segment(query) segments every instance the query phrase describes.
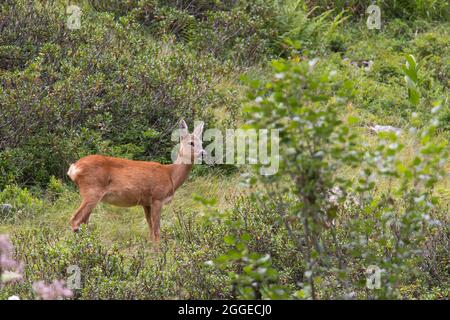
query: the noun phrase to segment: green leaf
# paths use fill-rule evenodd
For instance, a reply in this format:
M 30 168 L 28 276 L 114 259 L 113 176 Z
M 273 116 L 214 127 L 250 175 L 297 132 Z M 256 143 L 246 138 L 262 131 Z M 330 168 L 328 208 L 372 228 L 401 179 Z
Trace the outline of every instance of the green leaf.
M 236 240 L 234 236 L 232 235 L 228 235 L 224 237 L 224 242 L 229 245 L 234 245 L 236 242 Z

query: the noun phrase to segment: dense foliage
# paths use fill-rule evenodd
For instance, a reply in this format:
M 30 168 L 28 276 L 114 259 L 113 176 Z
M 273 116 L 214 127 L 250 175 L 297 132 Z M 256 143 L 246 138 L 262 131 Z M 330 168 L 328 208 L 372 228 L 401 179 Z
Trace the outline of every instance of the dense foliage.
M 73 299 L 368 299 L 403 298 L 448 299 L 449 200 L 448 171 L 449 107 L 449 6 L 446 0 L 376 1 L 382 12 L 382 30 L 367 30 L 365 9 L 374 1 L 268 0 L 246 1 L 184 0 L 70 1 L 82 9 L 80 30 L 67 29 L 66 1 L 4 0 L 0 5 L 0 234 L 9 233 L 14 249 L 14 259 L 22 263 L 21 280 L 8 284 L 0 262 L 0 300 L 16 295 L 23 299 L 42 298 L 35 283 L 73 279 L 73 266 L 81 272 L 80 287 L 73 290 Z M 206 127 L 273 129 L 280 130 L 280 168 L 276 175 L 261 177 L 259 165 L 224 170 L 223 165 L 197 166 L 188 182 L 177 193 L 173 204 L 164 208 L 160 254 L 155 254 L 146 238 L 148 233 L 141 208 L 127 210 L 101 205 L 94 213 L 89 226 L 72 235 L 67 222 L 80 199 L 66 176 L 67 167 L 81 156 L 96 153 L 141 160 L 170 161 L 171 135 L 179 119 L 206 121 Z M 367 286 L 368 266 L 375 266 L 381 271 L 380 288 L 372 290 Z M 13 249 L 7 243 L 8 258 Z
M 434 192 L 435 183 L 447 178 L 444 165 L 448 157 L 445 143 L 434 140 L 433 135 L 438 125 L 437 116 L 421 130 L 410 127 L 416 149 L 412 160 L 406 160 L 400 153 L 404 146 L 395 132 L 380 132 L 374 147 L 370 148 L 359 142 L 357 134 L 352 126 L 358 121 L 353 115 L 344 120 L 339 119 L 338 112 L 345 100 L 345 92 L 352 84 L 344 83 L 333 99 L 329 92 L 334 73 L 314 72 L 316 62 L 290 63 L 276 61 L 273 66 L 276 72 L 275 79 L 264 84 L 251 83 L 263 89 L 251 93 L 249 97 L 257 101 L 246 108 L 250 115 L 250 123 L 257 128 L 271 128 L 280 130 L 280 148 L 281 166 L 277 175 L 262 180 L 268 188 L 262 201 L 273 204 L 290 232 L 291 239 L 302 254 L 305 271 L 304 286 L 300 296 L 316 298 L 352 297 L 360 295 L 353 273 L 371 265 L 378 266 L 386 275 L 382 280 L 382 286 L 373 293 L 377 296 L 387 298 L 401 297 L 400 284 L 423 281 L 429 286 L 433 281 L 432 270 L 419 266 L 428 260 L 427 243 L 437 234 L 445 238 L 448 216 Z M 417 79 L 415 59 L 409 55 L 405 69 L 406 77 L 412 82 Z M 410 102 L 416 105 L 418 97 L 417 88 L 410 84 Z M 357 167 L 359 175 L 347 177 L 342 171 Z M 431 113 L 437 114 L 443 106 L 436 104 Z M 379 188 L 382 183 L 388 183 L 384 188 Z

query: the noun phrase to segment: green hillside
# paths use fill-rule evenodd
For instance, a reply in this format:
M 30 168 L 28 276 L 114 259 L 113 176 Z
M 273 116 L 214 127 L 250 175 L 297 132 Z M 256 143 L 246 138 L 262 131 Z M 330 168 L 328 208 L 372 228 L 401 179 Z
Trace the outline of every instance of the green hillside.
M 47 1 L 4 0 L 0 5 L 0 234 L 8 234 L 15 249 L 12 259 L 23 262 L 22 279 L 11 283 L 0 277 L 0 300 L 16 295 L 23 299 L 40 298 L 32 283 L 59 279 L 72 283 L 70 265 L 81 271 L 81 282 L 70 299 L 448 299 L 449 204 L 450 200 L 448 149 L 450 126 L 449 94 L 450 52 L 450 5 L 444 0 L 389 1 L 267 0 L 207 0 Z M 172 201 L 163 207 L 159 251 L 150 241 L 148 228 L 142 207 L 121 208 L 102 203 L 95 208 L 89 223 L 76 234 L 69 228 L 69 220 L 82 201 L 77 188 L 66 173 L 70 165 L 85 155 L 99 154 L 128 159 L 171 163 L 172 133 L 183 118 L 192 130 L 196 121 L 205 121 L 205 129 L 234 129 L 279 130 L 279 164 L 273 176 L 260 175 L 261 164 L 197 164 Z M 375 2 L 381 11 L 380 28 L 368 29 L 366 7 Z M 381 272 L 379 288 L 373 291 L 366 284 L 368 266 L 376 266 Z M 68 5 L 76 5 L 82 12 L 67 12 Z M 0 257 L 7 252 L 0 242 Z M 9 268 L 0 264 L 0 275 Z

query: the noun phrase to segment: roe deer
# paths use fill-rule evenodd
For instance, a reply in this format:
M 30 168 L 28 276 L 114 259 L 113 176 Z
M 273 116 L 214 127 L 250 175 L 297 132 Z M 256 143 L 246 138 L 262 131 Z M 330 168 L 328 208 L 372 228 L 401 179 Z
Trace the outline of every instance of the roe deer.
M 70 223 L 74 232 L 78 231 L 79 225 L 88 222 L 91 212 L 99 201 L 122 207 L 129 207 L 139 205 L 143 206 L 147 222 L 150 229 L 150 238 L 155 244 L 159 244 L 160 234 L 160 214 L 162 206 L 171 200 L 175 192 L 187 178 L 195 160 L 201 158 L 205 152 L 202 148 L 202 141 L 203 121 L 195 128 L 193 134 L 189 133 L 185 120 L 180 121 L 180 148 L 176 160 L 173 164 L 165 165 L 155 162 L 137 161 L 98 155 L 92 155 L 84 157 L 71 165 L 67 174 L 78 186 L 82 199 L 82 203 L 71 218 Z

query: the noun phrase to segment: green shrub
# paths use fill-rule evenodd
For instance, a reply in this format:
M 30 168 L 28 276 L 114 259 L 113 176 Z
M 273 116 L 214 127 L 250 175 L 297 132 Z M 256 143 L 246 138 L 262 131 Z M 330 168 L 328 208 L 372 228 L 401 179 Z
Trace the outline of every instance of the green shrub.
M 292 45 L 305 56 L 323 54 L 329 50 L 336 52 L 344 51 L 349 40 L 346 36 L 342 29 L 348 17 L 344 12 L 336 13 L 332 10 L 328 10 L 317 16 L 311 16 L 300 6 L 300 2 L 288 1 L 279 3 L 281 12 L 277 21 L 279 32 L 276 36 L 278 41 L 278 50 L 285 53 L 289 56 L 289 50 Z M 286 40 L 293 43 L 285 44 Z
M 98 12 L 108 12 L 118 16 L 123 16 L 127 14 L 139 5 L 139 0 L 88 0 L 89 4 Z
M 7 185 L 4 189 L 0 191 L 0 204 L 9 204 L 13 208 L 6 210 L 0 210 L 0 222 L 5 223 L 12 223 L 19 220 L 26 218 L 34 217 L 43 210 L 43 201 L 35 197 L 29 190 L 25 188 L 21 188 L 16 185 Z
M 412 158 L 404 159 L 399 155 L 403 147 L 397 134 L 390 132 L 381 132 L 375 148 L 366 147 L 358 142 L 356 133 L 352 127 L 358 121 L 354 116 L 342 120 L 337 113 L 352 83 L 346 82 L 337 86 L 339 90 L 333 95 L 332 86 L 334 74 L 314 69 L 315 61 L 301 62 L 278 60 L 273 62 L 274 77 L 266 82 L 252 81 L 248 96 L 250 100 L 246 108 L 251 128 L 280 129 L 280 170 L 273 176 L 257 176 L 266 187 L 267 196 L 277 205 L 279 216 L 284 222 L 291 238 L 303 256 L 304 276 L 300 292 L 295 296 L 306 298 L 367 297 L 390 298 L 405 297 L 406 293 L 399 290 L 414 283 L 418 277 L 425 253 L 429 251 L 426 242 L 434 233 L 445 234 L 446 215 L 433 191 L 437 183 L 446 177 L 445 165 L 448 155 L 445 142 L 436 138 L 435 133 L 438 126 L 437 115 L 442 106 L 436 105 L 433 109 L 433 119 L 423 128 L 413 135 L 416 147 Z M 409 91 L 409 104 L 418 104 L 417 67 L 413 57 L 409 55 L 404 71 Z M 379 291 L 364 291 L 364 272 L 359 273 L 355 270 L 364 270 L 371 265 L 375 265 L 384 271 Z M 359 175 L 354 178 L 343 173 L 350 170 L 359 170 Z M 257 173 L 262 165 L 256 165 Z M 388 186 L 378 187 L 382 183 Z
M 223 61 L 232 61 L 240 66 L 249 66 L 259 62 L 262 57 L 271 53 L 278 34 L 277 20 L 278 18 L 276 2 L 259 0 L 257 1 L 192 1 L 188 3 L 177 1 L 166 1 L 158 3 L 154 1 L 142 1 L 133 13 L 137 20 L 151 29 L 154 34 L 161 38 L 167 37 L 167 35 L 174 35 L 177 41 L 188 44 L 191 49 L 203 54 L 211 55 Z
M 367 17 L 364 11 L 372 4 L 380 5 L 382 17 L 393 18 L 400 18 L 410 20 L 422 18 L 430 20 L 446 20 L 450 15 L 448 3 L 444 0 L 396 0 L 392 1 L 388 0 L 379 0 L 375 1 L 367 0 L 362 1 L 358 0 L 339 0 L 335 1 L 327 0 L 306 0 L 305 2 L 310 10 L 317 8 L 317 12 L 322 12 L 326 10 L 334 9 L 340 12 L 344 10 L 350 12 L 355 19 Z
M 276 31 L 271 31 L 267 19 L 271 18 L 266 16 L 262 18 L 242 10 L 233 10 L 226 12 L 208 12 L 204 20 L 191 38 L 191 43 L 196 49 L 224 60 L 233 61 L 239 65 L 246 66 L 250 66 L 256 63 L 263 57 L 270 52 L 271 40 L 270 33 Z
M 107 250 L 99 241 L 97 233 L 83 230 L 81 234 L 65 238 L 49 229 L 45 229 L 45 233 L 40 230 L 34 230 L 26 231 L 16 234 L 13 240 L 16 250 L 18 259 L 24 263 L 25 268 L 23 273 L 24 281 L 4 288 L 0 293 L 3 299 L 12 294 L 19 295 L 21 299 L 34 299 L 34 294 L 31 288 L 31 284 L 39 279 L 48 280 L 56 278 L 65 280 L 71 284 L 71 278 L 75 275 L 69 267 L 74 266 L 73 270 L 80 271 L 80 288 L 74 288 L 75 299 L 87 298 L 94 299 L 101 299 L 114 298 L 121 299 L 154 298 L 159 297 L 167 284 L 163 284 L 163 275 L 144 263 L 148 255 L 143 252 L 131 257 L 119 251 L 118 246 Z
M 31 3 L 27 1 L 6 0 L 0 4 L 0 20 L 2 24 L 2 31 L 0 37 L 0 69 L 9 70 L 23 69 L 28 63 L 36 58 L 42 45 L 46 43 L 58 42 L 58 39 L 65 33 L 63 25 L 60 21 L 64 13 L 63 6 L 51 5 L 46 1 L 34 1 Z
M 59 11 L 35 2 L 18 1 L 7 6 L 8 10 L 2 11 L 1 20 L 9 26 L 21 25 L 21 29 L 6 29 L 0 40 L 0 46 L 22 45 L 26 43 L 34 49 L 32 53 L 20 53 L 18 60 L 2 66 L 0 103 L 2 107 L 0 121 L 0 165 L 6 176 L 0 181 L 3 185 L 12 181 L 19 183 L 45 185 L 51 175 L 63 179 L 69 165 L 81 155 L 95 152 L 138 159 L 150 159 L 168 161 L 173 144 L 169 136 L 181 117 L 190 122 L 200 117 L 210 125 L 214 125 L 213 114 L 216 108 L 233 108 L 233 101 L 229 105 L 230 96 L 216 91 L 213 78 L 229 75 L 229 68 L 219 65 L 215 59 L 197 54 L 182 44 L 156 42 L 145 34 L 134 20 L 128 16 L 117 19 L 110 13 L 98 13 L 86 7 L 80 30 L 71 31 L 62 26 L 66 17 Z M 44 22 L 49 24 L 44 31 L 34 25 L 38 23 L 29 12 L 45 16 Z M 31 37 L 26 32 L 31 30 L 35 36 Z M 60 27 L 52 29 L 52 23 Z
M 413 44 L 418 53 L 418 57 L 423 61 L 426 68 L 431 71 L 433 78 L 438 80 L 442 85 L 444 87 L 448 86 L 448 76 L 450 73 L 450 67 L 448 63 L 446 63 L 450 58 L 450 54 L 448 50 L 448 44 L 450 40 L 450 37 L 447 30 L 438 29 L 434 31 L 421 34 L 414 39 Z

